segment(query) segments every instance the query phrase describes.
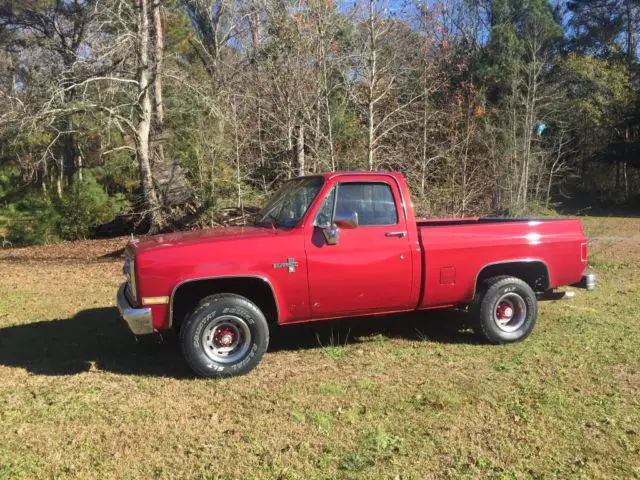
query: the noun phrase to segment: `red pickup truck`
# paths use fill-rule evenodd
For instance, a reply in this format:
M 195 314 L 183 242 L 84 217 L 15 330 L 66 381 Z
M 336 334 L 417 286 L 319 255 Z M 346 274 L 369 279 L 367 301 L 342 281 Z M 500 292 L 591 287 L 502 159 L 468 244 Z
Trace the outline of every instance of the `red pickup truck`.
M 593 290 L 597 278 L 587 270 L 587 242 L 579 219 L 553 219 L 471 218 L 427 220 L 416 219 L 405 179 L 400 173 L 357 173 L 335 172 L 288 180 L 260 212 L 252 226 L 219 228 L 166 234 L 131 240 L 125 250 L 124 272 L 128 280 L 118 291 L 117 302 L 121 315 L 135 335 L 142 335 L 173 328 L 179 332 L 179 341 L 186 361 L 198 375 L 208 377 L 242 375 L 256 366 L 269 346 L 269 323 L 285 324 L 468 305 L 475 331 L 489 343 L 507 343 L 522 340 L 530 334 L 537 319 L 537 300 L 567 298 L 574 294 L 554 291 L 565 284 Z

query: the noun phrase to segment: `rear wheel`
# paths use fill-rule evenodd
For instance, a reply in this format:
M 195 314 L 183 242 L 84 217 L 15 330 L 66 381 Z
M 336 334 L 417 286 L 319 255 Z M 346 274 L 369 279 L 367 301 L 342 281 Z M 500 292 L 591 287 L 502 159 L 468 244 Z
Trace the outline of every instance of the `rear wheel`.
M 184 358 L 192 369 L 200 376 L 209 378 L 233 376 L 246 374 L 258 364 L 267 349 L 269 338 L 269 332 L 267 322 L 263 314 L 255 304 L 246 298 L 236 294 L 218 294 L 207 297 L 201 301 L 198 307 L 190 314 L 180 330 L 180 344 Z
M 527 283 L 519 278 L 502 276 L 488 279 L 482 284 L 471 308 L 471 314 L 474 318 L 474 328 L 477 334 L 488 342 L 496 344 L 511 343 L 523 340 L 529 336 L 535 325 L 537 316 L 537 299 L 535 293 Z

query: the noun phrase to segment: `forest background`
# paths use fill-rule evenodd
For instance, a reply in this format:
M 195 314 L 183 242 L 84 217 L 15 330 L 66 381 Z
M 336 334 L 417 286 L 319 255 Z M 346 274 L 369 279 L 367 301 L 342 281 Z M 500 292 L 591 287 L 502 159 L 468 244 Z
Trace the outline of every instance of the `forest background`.
M 640 83 L 638 75 L 638 35 L 640 31 L 640 0 L 466 0 L 401 2 L 309 0 L 2 0 L 0 8 L 0 234 L 5 247 L 132 232 L 148 232 L 250 221 L 251 214 L 282 182 L 295 176 L 335 170 L 398 170 L 406 175 L 421 216 L 540 215 L 640 208 Z

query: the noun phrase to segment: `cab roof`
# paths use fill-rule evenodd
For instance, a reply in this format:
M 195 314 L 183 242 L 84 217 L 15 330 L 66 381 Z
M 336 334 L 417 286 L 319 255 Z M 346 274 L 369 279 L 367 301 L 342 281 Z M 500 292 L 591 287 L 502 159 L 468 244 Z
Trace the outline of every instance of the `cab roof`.
M 321 172 L 316 174 L 306 175 L 306 177 L 314 177 L 321 176 L 328 180 L 336 177 L 343 176 L 356 176 L 360 175 L 365 176 L 369 175 L 374 176 L 390 176 L 398 178 L 404 178 L 401 172 L 394 171 L 390 172 L 384 171 L 337 171 L 333 172 Z

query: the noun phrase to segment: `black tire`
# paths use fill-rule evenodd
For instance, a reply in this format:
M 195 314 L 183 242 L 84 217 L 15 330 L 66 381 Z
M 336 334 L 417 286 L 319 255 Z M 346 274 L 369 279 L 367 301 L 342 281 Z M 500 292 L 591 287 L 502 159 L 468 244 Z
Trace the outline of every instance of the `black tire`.
M 269 341 L 269 330 L 265 316 L 255 304 L 246 298 L 235 294 L 216 294 L 203 299 L 198 306 L 188 317 L 180 329 L 179 340 L 182 352 L 186 361 L 197 375 L 207 378 L 214 378 L 244 375 L 257 366 L 267 349 Z
M 537 317 L 537 299 L 534 291 L 527 283 L 517 277 L 500 276 L 488 279 L 482 283 L 470 310 L 474 323 L 474 330 L 478 336 L 490 343 L 497 344 L 513 343 L 524 340 L 530 335 L 535 325 Z

